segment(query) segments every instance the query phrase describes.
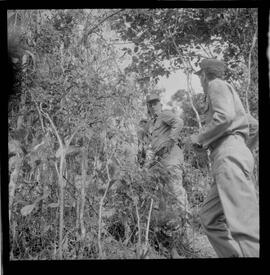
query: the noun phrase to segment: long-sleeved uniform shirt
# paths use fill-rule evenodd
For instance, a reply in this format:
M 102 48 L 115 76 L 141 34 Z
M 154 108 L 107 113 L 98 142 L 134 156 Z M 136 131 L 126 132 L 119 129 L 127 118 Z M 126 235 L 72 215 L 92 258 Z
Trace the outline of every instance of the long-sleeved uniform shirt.
M 180 133 L 183 127 L 183 121 L 182 119 L 177 117 L 174 113 L 169 110 L 165 110 L 161 112 L 161 113 L 156 119 L 152 119 L 149 126 L 150 137 L 150 141 L 153 152 L 157 152 L 161 149 L 167 145 L 170 140 L 170 139 L 174 140 L 176 145 L 179 136 L 180 138 Z
M 244 108 L 238 95 L 231 85 L 224 81 L 220 79 L 215 79 L 209 82 L 207 93 L 209 107 L 206 119 L 206 125 L 202 128 L 198 137 L 198 142 L 203 145 L 206 149 L 208 146 L 222 137 L 231 134 L 242 134 L 246 141 L 247 142 L 250 135 L 249 128 L 254 130 L 253 131 L 252 135 L 255 136 L 254 127 L 254 121 L 250 120 Z M 253 125 L 249 125 L 250 122 Z

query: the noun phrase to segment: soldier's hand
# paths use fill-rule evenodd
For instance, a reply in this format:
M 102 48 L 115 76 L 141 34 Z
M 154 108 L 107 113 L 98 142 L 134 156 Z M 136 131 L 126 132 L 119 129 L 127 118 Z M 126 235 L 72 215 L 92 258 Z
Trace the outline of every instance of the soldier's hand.
M 183 141 L 183 143 L 192 145 L 194 144 L 198 144 L 198 140 L 197 135 L 193 134 L 193 135 L 186 137 L 182 139 Z
M 193 133 L 190 137 L 190 142 L 193 144 L 199 144 L 198 139 L 198 135 L 194 134 Z
M 204 149 L 202 145 L 198 143 L 198 135 L 194 134 L 192 134 L 192 135 L 184 139 L 184 142 L 191 145 L 193 149 L 197 152 L 204 152 Z
M 195 144 L 192 144 L 193 149 L 197 152 L 200 153 L 205 151 L 205 150 L 201 144 L 193 143 Z

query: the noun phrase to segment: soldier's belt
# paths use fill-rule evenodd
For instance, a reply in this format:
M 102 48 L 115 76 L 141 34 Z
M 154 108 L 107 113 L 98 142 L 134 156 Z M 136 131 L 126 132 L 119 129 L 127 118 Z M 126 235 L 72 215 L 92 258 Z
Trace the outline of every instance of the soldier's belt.
M 208 150 L 209 148 L 211 152 L 215 150 L 218 146 L 220 146 L 223 142 L 224 141 L 230 136 L 237 135 L 235 136 L 240 136 L 243 140 L 245 143 L 245 136 L 243 134 L 239 133 L 231 133 L 226 135 L 225 135 L 219 138 L 213 142 L 209 145 L 208 146 Z

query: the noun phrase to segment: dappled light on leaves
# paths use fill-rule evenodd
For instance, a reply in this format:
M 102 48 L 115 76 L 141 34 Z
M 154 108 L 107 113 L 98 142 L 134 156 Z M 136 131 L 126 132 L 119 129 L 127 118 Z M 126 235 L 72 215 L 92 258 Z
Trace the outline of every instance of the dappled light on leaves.
M 148 153 L 140 151 L 138 130 L 140 120 L 147 117 L 145 97 L 152 90 L 160 77 L 169 75 L 175 70 L 182 69 L 188 76 L 195 72 L 201 58 L 222 55 L 229 67 L 226 78 L 234 84 L 244 102 L 248 102 L 251 113 L 257 116 L 258 103 L 257 42 L 251 52 L 250 47 L 257 26 L 255 10 L 242 8 L 232 9 L 176 9 L 50 10 L 8 10 L 9 54 L 13 61 L 14 72 L 13 93 L 9 96 L 8 115 L 9 191 L 9 216 L 10 260 L 98 259 L 171 258 L 170 249 L 174 245 L 179 258 L 216 257 L 203 233 L 199 218 L 198 209 L 203 203 L 212 180 L 209 170 L 209 160 L 206 152 L 197 153 L 184 139 L 197 132 L 200 124 L 204 126 L 207 101 L 204 95 L 192 92 L 192 87 L 184 90 L 177 87 L 170 101 L 171 107 L 181 108 L 184 124 L 179 142 L 184 153 L 183 182 L 192 211 L 187 222 L 184 213 L 175 213 L 173 206 L 176 200 L 165 184 L 174 176 L 172 172 L 158 164 L 151 170 L 147 165 Z M 132 48 L 124 44 L 120 48 L 117 43 L 132 43 Z M 249 86 L 247 79 L 250 75 Z

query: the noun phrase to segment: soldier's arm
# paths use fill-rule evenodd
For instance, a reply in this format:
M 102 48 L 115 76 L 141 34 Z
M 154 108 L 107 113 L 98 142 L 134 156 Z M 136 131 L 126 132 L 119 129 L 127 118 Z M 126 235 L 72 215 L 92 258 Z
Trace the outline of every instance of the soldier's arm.
M 182 129 L 184 124 L 182 119 L 176 116 L 176 115 L 169 111 L 164 111 L 163 117 L 163 121 L 167 124 L 171 126 L 171 131 L 170 138 L 177 142 L 178 138 L 180 137 L 180 133 Z
M 235 112 L 233 98 L 231 93 L 229 89 L 225 83 L 221 82 L 210 82 L 208 92 L 209 100 L 212 106 L 213 112 L 213 116 L 209 124 L 202 128 L 198 137 L 198 142 L 206 147 L 212 142 L 221 137 L 226 131 L 231 124 L 235 116 Z
M 248 114 L 247 117 L 248 115 L 249 131 L 249 136 L 247 140 L 247 145 L 251 151 L 256 147 L 258 140 L 258 122 L 252 115 Z
M 143 141 L 145 133 L 143 129 L 139 129 L 137 133 L 138 141 L 140 143 Z

